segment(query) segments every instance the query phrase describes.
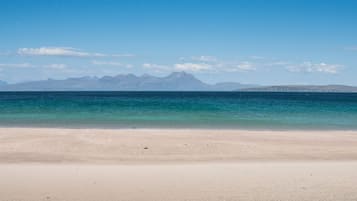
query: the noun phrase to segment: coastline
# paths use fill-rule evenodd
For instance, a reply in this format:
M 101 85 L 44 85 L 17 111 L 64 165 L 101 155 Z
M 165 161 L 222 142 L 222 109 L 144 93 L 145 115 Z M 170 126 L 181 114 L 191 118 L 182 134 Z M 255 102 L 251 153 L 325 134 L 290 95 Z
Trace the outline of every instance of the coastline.
M 253 127 L 255 126 L 249 127 L 234 127 L 224 126 L 220 127 L 216 126 L 202 126 L 198 127 L 198 126 L 193 127 L 187 126 L 179 126 L 175 127 L 171 126 L 160 126 L 154 125 L 150 127 L 138 126 L 130 126 L 126 127 L 122 126 L 104 125 L 26 125 L 28 124 L 23 125 L 19 125 L 15 124 L 16 125 L 0 125 L 0 129 L 53 129 L 86 130 L 128 130 L 126 131 L 135 130 L 155 130 L 166 131 L 164 130 L 193 131 L 207 130 L 216 131 L 258 131 L 267 132 L 265 131 L 278 132 L 353 132 L 357 133 L 357 129 L 353 128 L 345 128 L 313 127 L 305 128 L 295 127 Z

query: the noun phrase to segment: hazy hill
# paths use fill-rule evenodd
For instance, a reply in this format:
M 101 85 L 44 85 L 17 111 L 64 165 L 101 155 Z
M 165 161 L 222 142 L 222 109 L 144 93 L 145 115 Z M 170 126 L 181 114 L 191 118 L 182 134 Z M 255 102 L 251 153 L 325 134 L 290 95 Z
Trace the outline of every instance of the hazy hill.
M 0 80 L 0 86 L 5 85 L 7 85 L 7 83 L 3 81 Z
M 118 75 L 114 76 L 92 77 L 87 76 L 85 77 L 70 78 L 62 80 L 56 80 L 52 79 L 37 81 L 25 82 L 13 84 L 7 84 L 6 82 L 0 81 L 0 91 L 247 91 L 270 92 L 357 92 L 357 87 L 341 85 L 287 85 L 267 86 L 249 85 L 236 82 L 225 82 L 214 84 L 207 84 L 198 79 L 191 74 L 184 72 L 175 72 L 163 77 L 158 77 L 146 74 L 139 76 L 132 74 Z
M 265 92 L 263 91 L 270 92 L 357 92 L 357 87 L 352 86 L 340 85 L 281 85 L 277 86 L 273 86 L 259 87 L 252 88 L 238 89 L 241 91 L 258 91 Z
M 251 87 L 253 85 L 245 85 L 238 83 L 220 83 L 213 85 L 207 84 L 201 81 L 190 74 L 185 72 L 175 72 L 163 77 L 157 77 L 146 74 L 141 76 L 137 76 L 132 74 L 112 76 L 105 76 L 100 78 L 96 77 L 88 77 L 70 78 L 62 80 L 57 80 L 51 79 L 39 81 L 35 81 L 12 84 L 4 85 L 0 85 L 0 90 L 5 91 L 73 91 L 90 90 L 107 91 L 111 90 L 116 91 L 230 91 L 247 87 Z

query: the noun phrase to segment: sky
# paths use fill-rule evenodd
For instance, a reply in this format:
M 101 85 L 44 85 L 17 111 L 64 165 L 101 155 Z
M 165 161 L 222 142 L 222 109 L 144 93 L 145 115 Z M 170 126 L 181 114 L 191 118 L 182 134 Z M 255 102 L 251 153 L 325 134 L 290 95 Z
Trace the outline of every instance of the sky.
M 115 75 L 132 73 L 137 75 L 148 74 L 159 76 L 164 76 L 172 72 L 185 71 L 208 83 L 224 82 L 228 81 L 266 85 L 283 84 L 336 84 L 357 85 L 357 1 L 351 0 L 230 0 L 179 0 L 175 1 L 153 0 L 103 0 L 99 1 L 77 0 L 0 0 L 0 79 L 9 83 L 48 79 L 64 79 L 70 77 Z

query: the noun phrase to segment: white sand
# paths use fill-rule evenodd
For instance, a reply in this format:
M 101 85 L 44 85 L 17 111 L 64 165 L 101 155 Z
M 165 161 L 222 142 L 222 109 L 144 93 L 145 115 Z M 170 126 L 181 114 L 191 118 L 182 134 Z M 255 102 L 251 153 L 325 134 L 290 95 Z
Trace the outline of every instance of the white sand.
M 220 163 L 181 164 L 123 165 L 65 165 L 17 164 L 0 165 L 0 201 L 38 201 L 45 200 L 68 201 L 241 201 L 357 201 L 357 162 L 301 162 L 277 162 Z
M 357 131 L 254 131 L 232 130 L 133 130 L 67 129 L 0 128 L 0 201 L 38 201 L 45 200 L 68 201 L 236 201 L 310 201 L 357 201 Z
M 116 163 L 179 162 L 216 161 L 269 160 L 357 160 L 357 131 L 335 131 L 255 131 L 233 130 L 140 130 L 71 129 L 0 128 L 0 163 L 18 163 L 22 162 L 57 163 Z

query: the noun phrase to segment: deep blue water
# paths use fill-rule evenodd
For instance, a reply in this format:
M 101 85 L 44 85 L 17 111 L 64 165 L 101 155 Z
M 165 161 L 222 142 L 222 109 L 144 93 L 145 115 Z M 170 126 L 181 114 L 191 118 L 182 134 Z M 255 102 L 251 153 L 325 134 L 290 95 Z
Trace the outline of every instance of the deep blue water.
M 0 126 L 62 127 L 80 127 L 125 128 L 231 128 L 254 129 L 323 129 L 346 130 L 357 130 L 357 93 L 283 93 L 261 92 L 0 92 Z

